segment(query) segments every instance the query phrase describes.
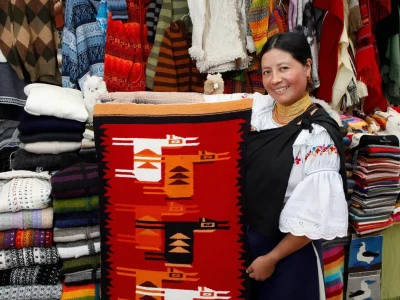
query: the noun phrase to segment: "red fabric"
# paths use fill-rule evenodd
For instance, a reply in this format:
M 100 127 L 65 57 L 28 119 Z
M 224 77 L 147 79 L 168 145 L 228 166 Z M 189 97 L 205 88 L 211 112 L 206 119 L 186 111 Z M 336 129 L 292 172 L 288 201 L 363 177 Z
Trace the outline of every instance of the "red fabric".
M 378 22 L 384 18 L 385 18 L 391 14 L 391 0 L 371 0 L 370 3 L 370 8 L 372 20 L 374 25 Z
M 241 224 L 242 213 L 239 199 L 241 195 L 241 161 L 244 150 L 240 147 L 250 122 L 242 117 L 250 118 L 251 106 L 240 116 L 219 112 L 214 115 L 200 109 L 192 117 L 183 116 L 174 118 L 169 115 L 162 117 L 156 104 L 153 115 L 150 110 L 144 115 L 119 117 L 112 113 L 98 118 L 95 133 L 103 143 L 99 146 L 105 191 L 102 229 L 105 243 L 102 247 L 103 258 L 102 262 L 107 283 L 103 282 L 102 293 L 106 299 L 137 299 L 136 290 L 147 288 L 174 289 L 175 299 L 196 299 L 213 296 L 214 292 L 197 292 L 201 286 L 217 291 L 229 291 L 226 296 L 232 299 L 244 299 L 241 295 L 245 281 L 245 262 L 241 254 L 244 249 L 244 229 Z M 211 219 L 226 225 L 201 224 L 202 218 Z M 121 172 L 128 177 L 117 177 L 118 169 L 132 170 L 132 173 Z M 118 145 L 115 138 L 121 138 L 129 145 Z M 153 299 L 148 295 L 141 295 L 142 299 Z M 185 142 L 184 138 L 195 138 Z M 172 134 L 177 136 L 170 139 Z
M 323 22 L 322 27 L 320 47 L 319 58 L 319 70 L 320 86 L 316 94 L 319 99 L 322 99 L 329 103 L 332 102 L 332 89 L 335 81 L 338 68 L 338 58 L 339 42 L 344 26 L 344 9 L 342 1 L 314 0 L 314 7 L 319 8 L 323 10 L 328 11 Z
M 366 114 L 372 114 L 377 108 L 383 111 L 387 111 L 388 103 L 383 95 L 381 85 L 382 80 L 378 63 L 378 55 L 375 44 L 375 38 L 372 32 L 372 28 L 370 10 L 370 0 L 360 0 L 360 7 L 363 26 L 357 33 L 356 54 L 356 66 L 358 79 L 366 84 L 368 88 L 368 95 L 365 100 L 363 109 Z
M 145 22 L 145 15 L 146 9 L 150 0 L 127 0 L 128 16 L 128 21 L 117 20 L 113 20 L 110 13 L 109 17 L 106 36 L 104 78 L 109 92 L 114 92 L 123 91 L 127 92 L 138 91 L 145 91 L 145 72 L 146 64 L 151 48 L 147 40 L 148 31 Z

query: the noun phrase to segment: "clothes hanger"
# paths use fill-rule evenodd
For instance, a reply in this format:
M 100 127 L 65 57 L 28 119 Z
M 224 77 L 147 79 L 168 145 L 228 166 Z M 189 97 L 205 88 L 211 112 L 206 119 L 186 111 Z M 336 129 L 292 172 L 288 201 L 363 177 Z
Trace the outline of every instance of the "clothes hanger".
M 186 18 L 189 17 L 190 19 L 190 14 L 187 14 L 183 15 L 181 19 L 182 21 Z

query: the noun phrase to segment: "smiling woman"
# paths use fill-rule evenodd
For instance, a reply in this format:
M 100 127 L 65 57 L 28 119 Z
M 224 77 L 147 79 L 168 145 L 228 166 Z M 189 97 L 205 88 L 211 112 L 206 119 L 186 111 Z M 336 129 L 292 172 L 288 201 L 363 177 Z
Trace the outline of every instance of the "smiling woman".
M 247 234 L 250 250 L 253 261 L 247 269 L 248 276 L 253 279 L 252 300 L 324 300 L 325 296 L 321 262 L 321 239 L 329 240 L 338 237 L 346 236 L 348 215 L 345 194 L 347 188 L 345 171 L 343 142 L 338 125 L 320 106 L 314 104 L 309 94 L 311 87 L 311 70 L 312 66 L 311 51 L 306 39 L 301 33 L 290 32 L 276 35 L 268 40 L 261 52 L 261 63 L 264 86 L 268 93 L 261 115 L 257 109 L 258 105 L 253 105 L 253 112 L 260 120 L 257 124 L 252 123 L 253 129 L 248 138 L 245 166 L 245 203 L 248 228 Z

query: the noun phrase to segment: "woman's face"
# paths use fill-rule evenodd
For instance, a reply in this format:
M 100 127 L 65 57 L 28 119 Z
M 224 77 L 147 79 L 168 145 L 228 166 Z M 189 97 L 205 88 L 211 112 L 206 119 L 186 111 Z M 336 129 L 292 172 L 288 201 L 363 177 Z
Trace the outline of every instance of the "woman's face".
M 294 58 L 287 52 L 276 49 L 272 49 L 263 55 L 261 62 L 261 65 L 263 77 L 263 84 L 269 95 L 274 98 L 277 103 L 284 105 L 291 105 L 305 96 L 307 84 L 307 77 L 309 77 L 311 73 L 311 59 L 307 60 L 306 66 L 304 66 Z

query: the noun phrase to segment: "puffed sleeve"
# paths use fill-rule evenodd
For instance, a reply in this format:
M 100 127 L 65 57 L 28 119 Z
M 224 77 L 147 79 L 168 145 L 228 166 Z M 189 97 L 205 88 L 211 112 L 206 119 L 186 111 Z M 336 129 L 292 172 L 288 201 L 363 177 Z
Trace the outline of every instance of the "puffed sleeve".
M 295 188 L 286 203 L 281 213 L 279 225 L 281 231 L 287 233 L 289 232 L 297 236 L 306 236 L 312 240 L 323 239 L 330 240 L 336 237 L 343 237 L 347 235 L 348 223 L 348 209 L 343 187 L 342 179 L 339 172 L 340 168 L 340 158 L 336 146 L 327 131 L 319 125 L 313 124 L 313 129 L 311 133 L 307 130 L 303 130 L 296 140 L 293 146 L 293 152 L 296 164 L 303 164 L 303 178 Z

